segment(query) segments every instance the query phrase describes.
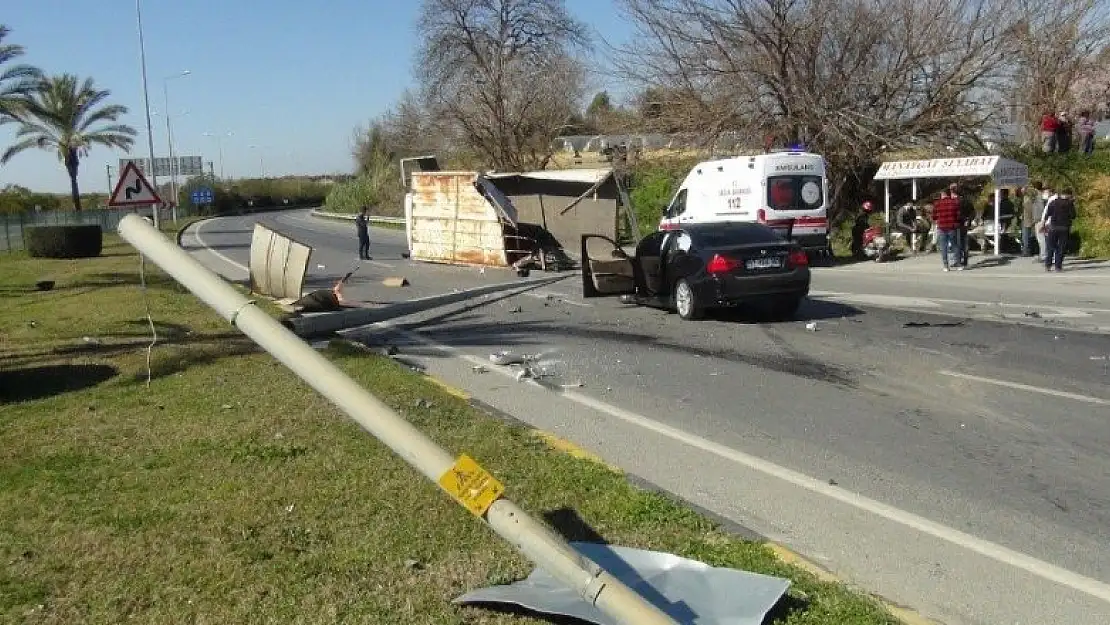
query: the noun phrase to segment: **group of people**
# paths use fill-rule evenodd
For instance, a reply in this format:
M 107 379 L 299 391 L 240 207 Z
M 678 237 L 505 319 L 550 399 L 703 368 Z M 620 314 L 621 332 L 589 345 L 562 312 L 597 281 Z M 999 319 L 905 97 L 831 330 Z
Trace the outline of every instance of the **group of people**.
M 1071 151 L 1072 147 L 1074 134 L 1078 134 L 1079 142 L 1079 149 L 1085 154 L 1093 154 L 1095 142 L 1095 121 L 1089 111 L 1082 111 L 1077 123 L 1073 121 L 1066 110 L 1055 114 L 1047 110 L 1043 115 L 1041 122 L 1042 148 L 1045 153 L 1065 153 Z
M 1058 193 L 1035 181 L 1028 192 L 1020 188 L 1015 192 L 1022 204 L 1021 227 L 1022 256 L 1031 257 L 1032 240 L 1036 238 L 1038 245 L 1037 261 L 1044 263 L 1046 271 L 1062 271 L 1063 257 L 1069 241 L 1072 224 L 1076 218 L 1077 212 L 1072 189 L 1064 189 Z M 948 272 L 954 267 L 958 272 L 968 267 L 969 231 L 975 214 L 970 201 L 961 198 L 957 184 L 953 183 L 933 202 L 932 215 L 936 230 L 937 248 L 941 255 L 944 271 Z M 1014 215 L 1014 205 L 1005 189 L 1002 194 L 998 227 L 1005 231 Z

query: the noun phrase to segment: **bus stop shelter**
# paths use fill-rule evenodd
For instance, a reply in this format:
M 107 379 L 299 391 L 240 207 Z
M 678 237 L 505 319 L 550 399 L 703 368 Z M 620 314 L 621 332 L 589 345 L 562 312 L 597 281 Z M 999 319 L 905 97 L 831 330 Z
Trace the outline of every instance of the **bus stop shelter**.
M 918 180 L 927 179 L 990 178 L 994 188 L 994 256 L 1000 255 L 1001 235 L 999 220 L 1001 201 L 1001 188 L 1006 187 L 1025 187 L 1028 183 L 1028 167 L 1022 163 L 996 155 L 986 156 L 921 160 L 891 161 L 882 163 L 873 180 L 884 180 L 884 206 L 886 223 L 890 224 L 890 180 L 910 180 L 912 185 L 912 199 L 916 202 L 919 198 Z

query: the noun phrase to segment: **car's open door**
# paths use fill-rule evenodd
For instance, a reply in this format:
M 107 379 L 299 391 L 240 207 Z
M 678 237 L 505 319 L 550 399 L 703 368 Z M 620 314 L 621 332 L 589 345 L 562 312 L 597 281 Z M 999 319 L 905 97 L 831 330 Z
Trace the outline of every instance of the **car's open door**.
M 636 277 L 634 271 L 634 260 L 627 255 L 621 247 L 612 240 L 602 235 L 582 235 L 581 247 L 583 289 L 583 297 L 596 297 L 636 293 Z

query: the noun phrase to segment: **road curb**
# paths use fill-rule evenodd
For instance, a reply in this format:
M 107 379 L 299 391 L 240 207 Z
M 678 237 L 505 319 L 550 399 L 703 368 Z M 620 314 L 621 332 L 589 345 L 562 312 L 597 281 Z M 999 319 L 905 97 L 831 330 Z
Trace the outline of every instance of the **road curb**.
M 315 338 L 376 323 L 433 308 L 461 302 L 482 295 L 518 289 L 535 288 L 561 280 L 564 276 L 535 278 L 491 284 L 450 293 L 396 302 L 381 308 L 352 308 L 336 312 L 321 313 L 291 318 L 284 324 L 302 339 Z
M 402 218 L 395 218 L 376 215 L 370 215 L 369 220 L 370 224 L 392 229 L 403 229 L 406 221 Z M 323 211 L 314 208 L 310 213 L 310 215 L 318 218 L 339 221 L 354 221 L 357 216 L 352 214 Z
M 178 247 L 182 247 L 182 240 L 185 233 L 188 229 L 200 223 L 214 219 L 214 217 L 200 217 L 189 221 L 181 227 L 178 230 L 176 234 L 176 244 Z

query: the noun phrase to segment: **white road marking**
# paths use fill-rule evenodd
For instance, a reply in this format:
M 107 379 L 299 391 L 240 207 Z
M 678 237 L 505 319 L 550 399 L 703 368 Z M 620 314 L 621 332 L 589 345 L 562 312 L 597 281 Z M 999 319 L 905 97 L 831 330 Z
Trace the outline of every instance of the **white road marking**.
M 987 267 L 970 266 L 966 272 L 961 272 L 959 279 L 996 279 L 1045 280 L 1057 281 L 1070 278 L 1081 279 L 1105 279 L 1110 278 L 1110 273 L 1100 273 L 1096 271 L 1069 271 L 1069 265 L 1065 264 L 1063 273 L 1055 274 L 1034 273 L 1030 274 L 999 273 L 986 271 Z M 936 271 L 894 270 L 879 272 L 849 266 L 842 267 L 821 268 L 817 270 L 844 273 L 853 272 L 871 277 L 888 278 L 898 278 L 904 276 L 918 276 L 939 277 Z M 1110 264 L 1105 267 L 1110 269 Z
M 201 232 L 203 227 L 222 218 L 213 218 L 199 223 L 193 230 L 193 236 L 203 249 L 214 255 L 229 264 L 249 274 L 249 268 L 225 255 L 213 249 L 205 242 L 201 236 Z
M 951 377 L 1025 391 L 1064 398 L 1097 405 L 1110 405 L 1110 400 L 1046 388 L 1028 385 L 1020 383 L 983 377 L 945 370 L 940 370 L 939 374 Z
M 1001 563 L 1009 565 L 1041 578 L 1087 594 L 1110 604 L 1110 584 L 1074 572 L 1014 550 L 930 520 L 915 514 L 831 485 L 826 482 L 723 445 L 575 391 L 563 390 L 557 394 L 573 402 L 703 451 L 796 486 L 960 547 Z M 515 380 L 515 373 L 508 368 L 491 366 L 487 360 L 461 352 L 450 346 L 428 339 L 416 332 L 404 330 L 387 321 L 372 324 L 388 328 L 415 341 Z M 522 381 L 547 392 L 552 390 L 532 380 Z
M 378 261 L 370 260 L 372 261 L 362 261 L 369 264 L 380 267 L 385 268 L 390 268 L 390 269 L 394 268 L 394 265 Z
M 856 294 L 840 292 L 820 291 L 811 291 L 810 296 L 817 298 L 824 298 L 850 300 L 881 305 L 879 301 L 892 306 L 912 306 L 936 308 L 940 304 L 945 304 L 981 307 L 1012 308 L 1027 310 L 1047 310 L 1056 311 L 1055 315 L 1061 317 L 1067 316 L 1073 318 L 1090 316 L 1091 313 L 1110 314 L 1110 309 L 1083 307 L 1061 307 L 1050 304 L 1040 304 L 1018 303 L 999 301 L 991 302 L 937 298 L 928 298 L 897 296 L 873 294 Z

